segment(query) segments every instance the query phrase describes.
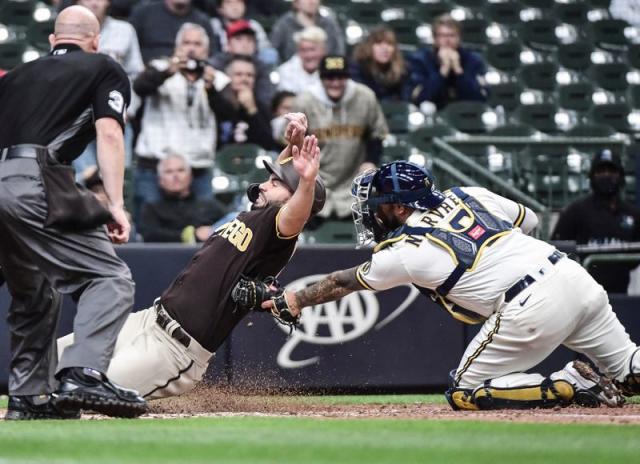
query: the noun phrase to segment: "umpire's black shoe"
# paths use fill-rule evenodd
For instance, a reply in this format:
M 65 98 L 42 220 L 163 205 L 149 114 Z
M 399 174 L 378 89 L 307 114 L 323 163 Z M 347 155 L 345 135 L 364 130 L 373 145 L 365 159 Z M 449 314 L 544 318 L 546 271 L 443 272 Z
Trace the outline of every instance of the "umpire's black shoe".
M 8 409 L 5 416 L 5 420 L 25 420 L 48 419 L 80 419 L 80 411 L 78 408 L 72 409 L 61 409 L 53 403 L 52 395 L 26 396 L 16 396 L 9 396 Z
M 55 405 L 60 408 L 92 410 L 111 417 L 118 417 L 133 418 L 145 413 L 147 409 L 147 405 L 144 399 L 134 390 L 122 388 L 111 382 L 101 373 L 93 369 L 87 368 L 74 367 L 65 369 L 60 373 L 60 386 L 55 399 Z

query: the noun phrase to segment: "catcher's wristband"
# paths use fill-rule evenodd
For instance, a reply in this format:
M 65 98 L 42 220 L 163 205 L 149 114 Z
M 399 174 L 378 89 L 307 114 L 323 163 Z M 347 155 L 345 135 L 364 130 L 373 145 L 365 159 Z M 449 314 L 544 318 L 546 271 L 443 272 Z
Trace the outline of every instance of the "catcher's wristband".
M 287 292 L 283 291 L 272 298 L 274 306 L 272 310 L 272 314 L 277 317 L 280 317 L 280 313 L 283 311 L 291 311 L 286 297 L 286 293 Z

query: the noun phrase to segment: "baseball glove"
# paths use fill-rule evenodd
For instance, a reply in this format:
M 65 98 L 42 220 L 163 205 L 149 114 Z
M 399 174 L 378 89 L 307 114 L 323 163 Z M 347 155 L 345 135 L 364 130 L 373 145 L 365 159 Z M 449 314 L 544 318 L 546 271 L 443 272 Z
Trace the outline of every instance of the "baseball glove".
M 254 279 L 242 276 L 232 290 L 231 297 L 236 305 L 236 309 L 247 310 L 266 311 L 261 308 L 261 303 L 272 298 L 276 293 L 272 288 L 272 286 L 278 287 L 276 279 L 272 277 L 268 277 L 264 280 Z

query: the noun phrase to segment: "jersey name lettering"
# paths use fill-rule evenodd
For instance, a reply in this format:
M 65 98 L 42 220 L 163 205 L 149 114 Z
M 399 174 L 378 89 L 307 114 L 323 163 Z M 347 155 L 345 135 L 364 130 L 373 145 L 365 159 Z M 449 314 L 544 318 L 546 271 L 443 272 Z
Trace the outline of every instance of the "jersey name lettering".
M 247 249 L 253 237 L 253 231 L 242 222 L 235 218 L 234 220 L 221 227 L 219 231 L 219 236 L 227 240 L 241 252 L 245 252 Z
M 457 205 L 456 196 L 449 192 L 446 192 L 446 197 L 445 201 L 436 208 L 430 211 L 420 219 L 420 223 L 429 226 L 434 226 L 442 219 L 450 213 Z

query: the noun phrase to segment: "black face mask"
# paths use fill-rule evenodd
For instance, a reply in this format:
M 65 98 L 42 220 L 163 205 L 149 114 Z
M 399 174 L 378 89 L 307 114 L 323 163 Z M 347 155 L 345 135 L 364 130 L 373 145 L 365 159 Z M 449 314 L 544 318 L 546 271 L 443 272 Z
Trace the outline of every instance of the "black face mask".
M 592 188 L 596 196 L 605 198 L 609 198 L 617 196 L 620 190 L 621 186 L 621 180 L 619 175 L 612 176 L 608 175 L 606 176 L 594 176 L 591 182 Z

